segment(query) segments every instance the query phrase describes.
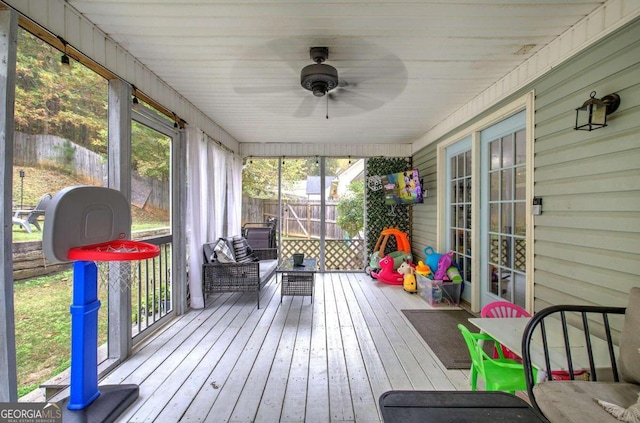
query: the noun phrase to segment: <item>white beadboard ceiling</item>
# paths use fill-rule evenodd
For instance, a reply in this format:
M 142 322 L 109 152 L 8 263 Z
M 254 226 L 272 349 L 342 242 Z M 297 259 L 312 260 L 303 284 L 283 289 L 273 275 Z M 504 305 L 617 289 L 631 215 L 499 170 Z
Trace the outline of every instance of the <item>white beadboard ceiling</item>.
M 604 3 L 590 0 L 486 0 L 367 1 L 345 0 L 322 1 L 268 0 L 225 1 L 185 0 L 66 0 L 69 4 L 241 143 L 384 144 L 404 144 L 413 142 L 510 72 Z M 347 86 L 335 90 L 327 105 L 326 97 L 317 98 L 300 86 L 300 70 L 311 63 L 309 48 L 313 46 L 329 47 L 329 59 L 326 63 L 335 67 Z

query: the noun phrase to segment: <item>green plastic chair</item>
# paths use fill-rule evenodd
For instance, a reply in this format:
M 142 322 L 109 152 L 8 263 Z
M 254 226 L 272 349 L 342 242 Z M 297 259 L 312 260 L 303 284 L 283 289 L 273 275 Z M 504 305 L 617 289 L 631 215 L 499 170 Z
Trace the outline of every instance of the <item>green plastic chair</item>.
M 461 332 L 466 343 L 472 360 L 472 364 L 470 370 L 471 388 L 472 392 L 477 390 L 477 378 L 479 374 L 484 379 L 486 391 L 506 391 L 513 394 L 517 391 L 523 391 L 527 389 L 526 385 L 524 369 L 522 364 L 512 359 L 505 358 L 498 342 L 488 334 L 476 333 L 472 333 L 463 324 L 458 324 L 458 328 Z M 497 346 L 498 358 L 492 358 L 483 350 L 483 343 L 478 341 L 488 341 L 492 342 Z M 534 368 L 534 380 L 536 380 L 536 371 Z

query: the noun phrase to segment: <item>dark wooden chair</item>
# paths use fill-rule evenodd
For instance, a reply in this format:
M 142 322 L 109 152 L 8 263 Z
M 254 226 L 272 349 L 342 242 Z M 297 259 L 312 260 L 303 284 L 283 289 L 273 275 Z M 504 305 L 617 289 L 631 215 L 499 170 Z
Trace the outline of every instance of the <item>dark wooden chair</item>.
M 546 308 L 536 313 L 525 329 L 522 347 L 528 395 L 532 406 L 552 422 L 596 422 L 617 421 L 614 417 L 606 412 L 595 400 L 600 400 L 619 405 L 625 408 L 635 403 L 640 392 L 640 361 L 639 357 L 640 345 L 640 288 L 635 287 L 630 290 L 628 307 L 618 307 L 575 305 L 559 305 Z M 554 380 L 552 376 L 549 340 L 550 326 L 561 327 L 562 348 L 569 380 Z M 541 342 L 545 364 L 546 380 L 542 382 L 537 381 L 532 371 L 532 345 Z M 578 348 L 577 353 L 582 357 L 574 357 L 570 334 L 573 326 L 583 332 L 584 347 Z M 589 380 L 578 380 L 574 376 L 574 371 L 580 366 L 575 363 L 579 359 L 584 363 L 586 358 L 586 369 L 589 373 Z M 595 348 L 595 341 L 606 343 L 607 348 L 600 360 L 606 364 L 596 365 Z M 614 332 L 620 329 L 621 320 L 624 320 L 619 338 L 619 353 L 614 343 Z

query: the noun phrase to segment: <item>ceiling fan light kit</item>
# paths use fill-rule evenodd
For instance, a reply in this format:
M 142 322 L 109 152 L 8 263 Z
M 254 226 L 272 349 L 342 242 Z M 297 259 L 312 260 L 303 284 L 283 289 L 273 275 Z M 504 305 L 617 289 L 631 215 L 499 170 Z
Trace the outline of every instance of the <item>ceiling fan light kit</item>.
M 313 92 L 314 96 L 321 97 L 331 90 L 337 87 L 339 82 L 338 73 L 336 69 L 329 65 L 323 64 L 324 61 L 328 59 L 328 48 L 324 47 L 312 47 L 310 50 L 310 57 L 316 63 L 303 68 L 301 72 L 301 84 L 303 88 Z

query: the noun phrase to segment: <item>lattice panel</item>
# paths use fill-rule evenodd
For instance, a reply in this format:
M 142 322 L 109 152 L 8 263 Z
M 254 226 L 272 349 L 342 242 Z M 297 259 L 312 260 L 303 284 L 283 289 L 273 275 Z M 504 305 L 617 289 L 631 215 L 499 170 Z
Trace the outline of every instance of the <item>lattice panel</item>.
M 355 239 L 353 240 L 336 240 L 326 241 L 325 246 L 325 270 L 362 270 L 364 267 L 364 252 L 365 244 L 364 240 Z
M 304 254 L 305 258 L 316 258 L 319 263 L 320 257 L 320 241 L 316 239 L 306 240 L 294 240 L 288 239 L 282 241 L 282 247 L 281 258 L 284 259 L 292 257 L 292 255 L 296 253 L 300 253 Z
M 526 272 L 526 239 L 516 239 L 515 242 L 515 269 L 521 271 Z
M 498 244 L 499 244 L 498 240 L 494 239 L 491 242 L 491 251 L 490 262 L 499 264 L 506 267 L 510 267 L 512 265 L 515 270 L 526 271 L 526 239 L 515 239 L 514 259 L 514 263 L 509 263 L 510 245 L 510 240 L 506 238 L 503 238 L 501 248 L 502 251 L 499 251 Z M 502 262 L 500 261 L 500 257 L 502 258 Z
M 325 243 L 325 270 L 362 270 L 364 267 L 364 252 L 365 244 L 364 240 L 356 239 L 351 240 L 327 240 Z M 281 258 L 289 258 L 295 253 L 302 253 L 306 257 L 320 259 L 320 240 L 283 240 Z

